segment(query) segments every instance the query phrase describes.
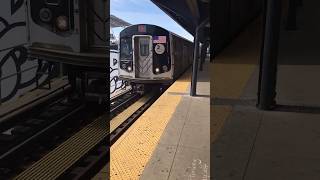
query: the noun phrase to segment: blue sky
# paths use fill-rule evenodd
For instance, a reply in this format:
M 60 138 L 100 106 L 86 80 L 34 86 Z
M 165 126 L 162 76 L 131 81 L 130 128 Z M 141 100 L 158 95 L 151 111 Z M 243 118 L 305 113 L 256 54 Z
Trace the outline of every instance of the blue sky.
M 160 9 L 149 0 L 110 0 L 110 10 L 112 14 L 132 24 L 140 24 L 140 23 L 157 25 L 188 39 L 193 42 L 193 36 L 190 34 Z M 113 32 L 117 37 L 122 28 L 114 28 Z

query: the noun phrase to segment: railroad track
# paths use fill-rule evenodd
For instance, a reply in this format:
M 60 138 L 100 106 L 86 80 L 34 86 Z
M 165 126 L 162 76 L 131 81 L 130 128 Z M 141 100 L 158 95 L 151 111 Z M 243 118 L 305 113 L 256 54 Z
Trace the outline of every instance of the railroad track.
M 112 145 L 138 118 L 142 115 L 145 110 L 147 110 L 158 97 L 160 95 L 159 92 L 151 92 L 147 94 L 146 94 L 138 100 L 136 101 L 129 107 L 119 113 L 117 111 L 111 112 L 111 116 L 114 113 L 113 117 L 110 122 L 110 145 Z
M 127 128 L 156 100 L 159 95 L 159 92 L 152 92 L 142 96 L 132 93 L 119 97 L 116 102 L 112 103 L 110 113 L 105 113 L 96 119 L 66 141 L 61 144 L 56 148 L 19 175 L 14 178 L 17 179 L 90 179 L 102 169 L 109 161 L 109 148 L 112 143 L 116 141 Z M 107 132 L 108 127 L 110 127 L 110 132 Z
M 7 126 L 8 129 L 4 131 L 0 134 L 0 179 L 7 179 L 11 178 L 16 174 L 22 171 L 30 164 L 39 159 L 45 154 L 61 142 L 80 128 L 88 123 L 88 120 L 92 114 L 88 115 L 87 120 L 85 117 L 83 121 L 78 121 L 80 113 L 86 106 L 82 101 L 76 100 L 66 100 L 66 98 L 61 98 L 46 106 L 41 108 L 37 113 L 33 112 L 29 117 L 26 113 L 25 117 L 21 116 L 19 121 L 15 122 L 12 127 Z M 92 109 L 93 113 L 96 110 Z
M 106 124 L 106 129 L 103 136 L 94 148 L 93 148 L 75 164 L 61 175 L 57 179 L 89 179 L 93 177 L 109 162 L 109 153 L 110 147 L 130 126 L 159 96 L 159 92 L 151 92 L 142 96 L 134 93 L 129 93 L 120 97 L 113 104 L 111 101 L 111 110 L 109 116 L 109 121 L 104 122 L 111 122 Z M 108 128 L 110 131 L 106 131 Z
M 124 109 L 128 107 L 133 103 L 139 99 L 142 95 L 135 93 L 131 91 L 127 93 L 118 97 L 110 102 L 110 116 L 109 118 L 110 120 L 118 114 L 122 112 Z
M 82 123 L 81 128 L 69 127 L 66 133 L 55 130 L 51 130 L 51 134 L 42 135 L 38 134 L 41 138 L 33 143 L 34 147 L 40 147 L 40 151 L 36 150 L 25 158 L 27 163 L 21 163 L 21 159 L 17 158 L 20 161 L 19 168 L 12 172 L 5 166 L 1 169 L 2 175 L 0 179 L 7 179 L 7 177 L 18 179 L 90 179 L 104 166 L 109 162 L 109 151 L 110 147 L 134 122 L 161 94 L 159 91 L 153 91 L 142 96 L 131 92 L 118 97 L 110 105 L 110 112 L 99 113 L 92 115 L 90 120 L 84 120 L 82 115 L 88 113 L 87 107 L 82 107 L 76 111 L 77 117 L 67 118 L 70 125 L 82 119 L 86 123 Z M 44 147 L 46 143 L 51 142 L 46 138 L 51 135 L 51 139 L 57 139 L 48 144 L 49 147 Z M 60 123 L 60 127 L 65 127 L 65 123 Z M 97 109 L 91 105 L 92 110 Z M 12 151 L 12 154 L 20 153 Z M 20 157 L 25 156 L 24 152 Z M 63 134 L 61 138 L 59 133 Z M 110 132 L 106 131 L 110 128 Z

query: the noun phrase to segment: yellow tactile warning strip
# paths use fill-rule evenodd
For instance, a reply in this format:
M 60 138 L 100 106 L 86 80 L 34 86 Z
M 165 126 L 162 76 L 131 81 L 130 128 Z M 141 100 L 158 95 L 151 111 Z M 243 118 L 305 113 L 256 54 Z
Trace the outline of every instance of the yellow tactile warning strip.
M 226 49 L 214 59 L 214 64 L 210 64 L 211 88 L 211 97 L 227 98 L 234 99 L 238 99 L 242 94 L 247 82 L 252 75 L 259 61 L 260 56 L 261 38 L 261 24 L 259 19 L 251 24 L 247 29 L 243 32 Z M 211 142 L 214 142 L 219 132 L 223 126 L 224 122 L 232 111 L 232 107 L 230 106 L 211 105 Z
M 84 128 L 65 142 L 59 146 L 53 151 L 49 153 L 40 160 L 35 163 L 28 169 L 23 172 L 15 178 L 23 180 L 28 179 L 55 179 L 61 175 L 66 169 L 72 166 L 74 162 L 78 160 L 93 147 L 103 140 L 107 135 L 106 127 L 107 127 L 107 116 L 102 116 Z
M 111 133 L 128 118 L 141 107 L 152 97 L 152 94 L 147 94 L 141 98 L 136 102 L 129 107 L 114 118 L 110 121 L 110 133 Z M 107 174 L 107 166 L 106 166 L 92 179 L 95 180 L 101 179 L 105 180 L 109 178 L 109 174 Z
M 165 93 L 161 95 L 159 99 L 126 131 L 111 148 L 110 159 L 110 180 L 128 180 L 139 179 L 139 178 L 151 156 L 165 128 L 176 108 L 182 98 L 182 95 L 170 95 L 170 93 L 185 93 L 190 83 L 190 69 L 170 87 L 168 89 Z

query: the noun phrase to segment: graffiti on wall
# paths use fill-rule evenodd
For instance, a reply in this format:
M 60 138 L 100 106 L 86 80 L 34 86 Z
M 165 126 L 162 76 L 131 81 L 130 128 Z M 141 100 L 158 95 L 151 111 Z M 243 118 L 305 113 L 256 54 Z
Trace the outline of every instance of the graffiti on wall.
M 15 22 L 11 24 L 3 17 L 0 17 L 0 21 L 4 27 L 0 32 L 0 40 L 9 30 L 19 26 L 25 26 L 26 24 L 26 22 Z M 11 0 L 10 7 L 11 11 L 11 15 L 13 15 L 23 6 L 24 0 Z
M 42 66 L 38 66 L 37 60 L 28 59 L 27 54 L 27 49 L 26 45 L 27 41 L 27 36 L 25 11 L 24 0 L 11 0 L 10 3 L 4 3 L 9 1 L 4 1 L 0 9 L 3 13 L 0 14 L 0 84 L 0 96 L 1 102 L 5 102 L 11 100 L 29 90 L 35 87 L 35 83 L 38 78 L 40 83 L 44 81 L 46 77 L 42 74 L 48 70 L 48 64 L 46 63 Z M 40 72 L 41 76 L 37 76 L 37 72 Z M 22 36 L 23 38 L 18 38 Z
M 111 94 L 115 93 L 115 92 L 120 90 L 125 89 L 125 87 L 129 84 L 126 81 L 120 80 L 118 76 L 116 75 L 118 71 L 118 68 L 110 67 L 110 72 L 111 76 L 110 83 L 110 88 L 111 86 L 110 92 Z M 113 62 L 117 61 L 115 60 L 117 59 L 113 59 Z M 114 65 L 116 65 L 115 63 Z

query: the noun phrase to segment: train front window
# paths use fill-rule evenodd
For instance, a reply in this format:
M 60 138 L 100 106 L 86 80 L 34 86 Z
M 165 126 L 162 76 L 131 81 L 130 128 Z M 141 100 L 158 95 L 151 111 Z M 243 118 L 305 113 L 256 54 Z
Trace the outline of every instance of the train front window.
M 131 38 L 121 38 L 120 43 L 120 58 L 123 59 L 132 59 L 132 43 Z
M 148 56 L 149 54 L 149 39 L 141 38 L 140 40 L 140 44 L 139 42 L 140 46 L 139 48 L 140 50 L 140 56 Z

